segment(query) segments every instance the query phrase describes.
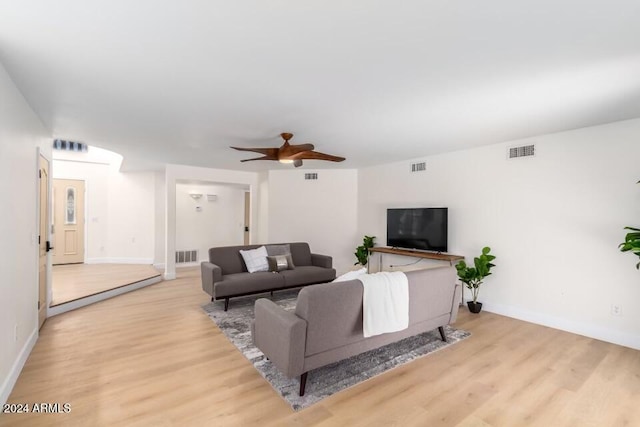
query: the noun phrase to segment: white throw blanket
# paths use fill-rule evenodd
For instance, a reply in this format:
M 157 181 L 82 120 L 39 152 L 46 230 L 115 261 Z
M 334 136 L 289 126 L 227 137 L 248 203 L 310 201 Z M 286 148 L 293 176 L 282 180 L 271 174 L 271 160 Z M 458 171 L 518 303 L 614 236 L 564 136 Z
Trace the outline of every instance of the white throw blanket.
M 385 333 L 398 331 L 406 329 L 409 323 L 409 301 L 408 280 L 404 272 L 381 272 L 373 274 L 359 276 L 356 278 L 363 283 L 363 330 L 364 338 Z

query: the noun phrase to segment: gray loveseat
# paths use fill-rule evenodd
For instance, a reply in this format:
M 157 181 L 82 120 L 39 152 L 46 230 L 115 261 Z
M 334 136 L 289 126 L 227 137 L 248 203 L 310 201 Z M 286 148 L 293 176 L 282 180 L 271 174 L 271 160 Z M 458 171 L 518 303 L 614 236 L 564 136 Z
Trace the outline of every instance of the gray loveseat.
M 247 295 L 303 286 L 331 281 L 336 277 L 336 271 L 332 267 L 332 260 L 330 256 L 311 253 L 308 243 L 302 242 L 284 244 L 254 245 L 219 247 L 209 249 L 209 262 L 201 262 L 202 284 L 202 289 L 211 296 L 211 301 L 225 299 L 225 312 L 228 308 L 230 298 Z M 280 246 L 289 244 L 292 261 L 296 268 L 278 272 L 248 272 L 243 258 L 239 251 L 255 249 L 261 246 L 266 246 L 268 252 L 271 246 Z
M 442 338 L 446 342 L 443 326 L 455 322 L 461 295 L 461 286 L 456 284 L 456 269 L 448 266 L 407 272 L 409 287 L 409 327 L 402 331 L 364 338 L 362 327 L 363 312 L 362 308 L 363 286 L 359 280 L 322 284 L 306 287 L 299 292 L 295 312 L 287 311 L 268 299 L 258 299 L 255 304 L 255 318 L 251 328 L 254 343 L 275 366 L 288 377 L 300 376 L 300 396 L 304 394 L 307 373 L 314 369 L 403 339 L 418 334 L 438 328 Z

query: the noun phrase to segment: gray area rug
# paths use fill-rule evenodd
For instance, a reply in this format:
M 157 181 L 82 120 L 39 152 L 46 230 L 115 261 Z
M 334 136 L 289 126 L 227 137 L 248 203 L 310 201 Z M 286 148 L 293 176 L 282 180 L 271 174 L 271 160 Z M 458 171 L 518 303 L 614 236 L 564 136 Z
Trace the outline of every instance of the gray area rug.
M 206 304 L 202 308 L 230 340 L 291 406 L 295 411 L 303 409 L 333 394 L 415 359 L 454 344 L 470 336 L 469 332 L 446 326 L 445 330 L 448 340 L 447 344 L 442 341 L 437 329 L 353 357 L 309 372 L 304 397 L 298 396 L 299 378 L 287 378 L 265 358 L 262 352 L 253 345 L 250 330 L 250 323 L 254 316 L 254 303 L 256 299 L 268 297 L 287 310 L 294 311 L 298 290 L 277 292 L 271 297 L 266 294 L 249 297 L 231 299 L 228 312 L 224 312 L 224 301 L 217 301 Z

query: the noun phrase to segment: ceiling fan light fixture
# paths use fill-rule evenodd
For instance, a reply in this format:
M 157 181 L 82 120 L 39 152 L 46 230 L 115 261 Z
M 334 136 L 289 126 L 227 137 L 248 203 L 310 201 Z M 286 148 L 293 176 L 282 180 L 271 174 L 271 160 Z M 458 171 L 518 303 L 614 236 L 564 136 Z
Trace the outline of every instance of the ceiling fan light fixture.
M 283 164 L 291 164 L 295 161 L 291 159 L 279 159 L 279 162 Z

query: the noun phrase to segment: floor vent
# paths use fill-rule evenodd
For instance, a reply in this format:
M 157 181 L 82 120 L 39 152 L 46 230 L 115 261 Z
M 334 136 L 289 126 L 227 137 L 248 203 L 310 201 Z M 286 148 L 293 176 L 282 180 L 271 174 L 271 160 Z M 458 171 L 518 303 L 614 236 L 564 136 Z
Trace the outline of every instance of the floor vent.
M 535 156 L 535 145 L 525 145 L 527 146 L 512 147 L 508 149 L 508 158 L 510 159 L 517 158 Z
M 184 251 L 176 251 L 176 258 L 175 260 L 176 264 L 183 263 L 189 263 L 198 262 L 198 250 L 186 250 Z
M 419 172 L 426 171 L 426 162 L 419 162 L 415 163 L 411 163 L 411 172 Z
M 305 173 L 305 180 L 317 180 L 318 178 L 318 173 Z

